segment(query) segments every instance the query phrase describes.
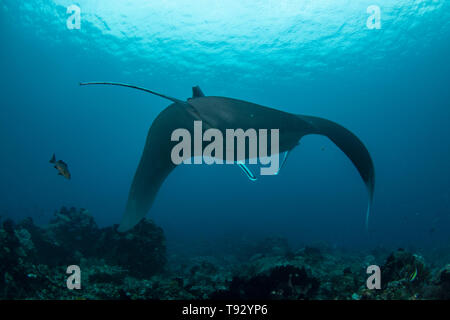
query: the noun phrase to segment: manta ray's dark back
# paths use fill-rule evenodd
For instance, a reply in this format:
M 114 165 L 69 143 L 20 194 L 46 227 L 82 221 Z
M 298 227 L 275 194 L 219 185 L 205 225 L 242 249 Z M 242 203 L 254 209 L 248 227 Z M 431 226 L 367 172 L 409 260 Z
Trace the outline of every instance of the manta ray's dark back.
M 118 230 L 126 231 L 132 228 L 148 213 L 161 186 L 172 170 L 176 167 L 171 158 L 171 151 L 175 142 L 171 141 L 172 132 L 176 129 L 183 128 L 192 133 L 194 121 L 199 120 L 204 123 L 205 128 L 215 128 L 224 133 L 226 129 L 279 129 L 279 153 L 292 150 L 303 136 L 310 134 L 318 134 L 326 136 L 338 146 L 349 158 L 355 166 L 367 187 L 369 198 L 366 216 L 366 227 L 368 223 L 373 197 L 375 178 L 373 161 L 367 149 L 357 136 L 342 126 L 329 120 L 317 117 L 292 114 L 245 101 L 230 98 L 205 96 L 198 86 L 193 88 L 193 98 L 183 101 L 163 95 L 147 89 L 125 84 L 115 83 L 96 82 L 94 83 L 82 83 L 82 85 L 93 84 L 109 84 L 130 87 L 148 92 L 170 100 L 174 102 L 157 116 L 151 125 L 140 161 L 131 186 L 124 216 Z

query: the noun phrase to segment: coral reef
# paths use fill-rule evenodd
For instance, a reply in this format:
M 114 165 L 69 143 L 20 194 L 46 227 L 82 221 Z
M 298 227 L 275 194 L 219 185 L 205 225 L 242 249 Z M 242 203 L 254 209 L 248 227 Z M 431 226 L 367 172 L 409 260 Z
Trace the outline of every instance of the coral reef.
M 274 237 L 251 241 L 247 239 L 242 242 L 231 242 L 222 249 L 211 250 L 211 244 L 205 245 L 205 254 L 192 254 L 184 255 L 174 252 L 167 254 L 163 230 L 147 219 L 128 232 L 118 234 L 116 226 L 99 228 L 87 209 L 61 208 L 46 227 L 36 226 L 30 217 L 18 223 L 5 219 L 0 227 L 0 299 L 276 299 L 337 299 L 348 300 L 377 299 L 450 299 L 450 264 L 440 264 L 446 258 L 441 255 L 438 264 L 428 264 L 420 254 L 401 249 L 391 252 L 384 248 L 378 248 L 365 252 L 352 252 L 335 249 L 325 244 L 304 247 L 293 250 L 284 238 Z M 366 268 L 373 263 L 381 267 L 381 289 L 369 290 L 366 285 L 367 276 Z M 68 265 L 79 265 L 81 270 L 81 290 L 69 290 L 66 285 L 67 276 L 66 271 Z
M 385 263 L 381 268 L 382 280 L 382 290 L 371 290 L 364 288 L 361 293 L 361 298 L 366 299 L 395 299 L 393 300 L 415 299 L 422 295 L 423 295 L 424 289 L 430 279 L 430 272 L 429 267 L 426 266 L 423 257 L 406 251 L 402 249 L 399 249 L 388 257 Z
M 142 220 L 131 232 L 123 233 L 117 232 L 117 225 L 115 226 L 103 229 L 97 242 L 95 248 L 97 255 L 103 257 L 108 264 L 122 266 L 129 270 L 130 274 L 145 277 L 162 272 L 166 261 L 166 255 L 165 240 L 162 229 L 158 227 L 148 220 Z
M 121 234 L 116 231 L 117 226 L 105 228 L 99 228 L 88 211 L 84 209 L 78 210 L 74 208 L 68 209 L 64 207 L 53 215 L 55 216 L 45 228 L 37 227 L 29 217 L 17 224 L 10 220 L 4 221 L 0 230 L 0 299 L 53 299 L 79 297 L 80 293 L 68 290 L 66 286 L 66 268 L 70 265 L 80 265 L 82 272 L 82 283 L 89 288 L 89 293 L 83 292 L 83 298 L 122 298 L 120 286 L 127 275 L 139 275 L 143 277 L 150 277 L 163 271 L 166 263 L 165 240 L 162 230 L 150 221 L 144 220 L 129 232 Z
M 316 278 L 309 276 L 305 268 L 301 269 L 291 265 L 277 266 L 273 268 L 266 274 L 258 274 L 248 278 L 234 277 L 229 285 L 228 289 L 215 292 L 209 297 L 213 299 L 265 299 L 310 299 L 315 298 L 319 287 L 319 282 Z

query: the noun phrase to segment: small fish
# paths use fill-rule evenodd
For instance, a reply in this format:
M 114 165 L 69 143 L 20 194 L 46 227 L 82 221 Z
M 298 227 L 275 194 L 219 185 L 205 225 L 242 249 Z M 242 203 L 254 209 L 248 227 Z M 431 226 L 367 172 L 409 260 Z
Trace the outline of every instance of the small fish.
M 58 171 L 58 175 L 60 175 L 66 178 L 67 179 L 71 179 L 71 175 L 68 169 L 68 166 L 64 161 L 60 160 L 56 160 L 55 154 L 54 153 L 50 161 L 49 162 L 53 164 L 54 164 L 54 169 L 55 167 Z
M 418 271 L 416 267 L 415 270 L 410 276 L 409 279 L 410 282 L 412 282 L 416 279 Z

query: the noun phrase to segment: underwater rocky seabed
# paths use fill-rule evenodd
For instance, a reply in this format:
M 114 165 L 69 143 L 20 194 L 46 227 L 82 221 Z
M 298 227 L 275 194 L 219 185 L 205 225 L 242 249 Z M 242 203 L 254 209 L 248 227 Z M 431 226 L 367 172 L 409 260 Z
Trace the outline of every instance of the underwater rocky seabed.
M 420 255 L 400 249 L 391 253 L 385 249 L 373 249 L 364 254 L 334 249 L 326 245 L 291 249 L 286 240 L 274 237 L 256 241 L 239 243 L 228 250 L 209 255 L 193 256 L 167 255 L 163 230 L 147 219 L 143 221 L 128 233 L 118 233 L 115 227 L 99 228 L 88 210 L 62 207 L 46 227 L 36 226 L 30 217 L 18 223 L 8 220 L 1 221 L 0 234 L 0 299 L 219 299 L 435 299 L 450 299 L 450 257 L 440 257 L 439 263 L 429 263 Z M 382 290 L 369 290 L 366 286 L 366 267 L 373 264 L 380 264 L 382 276 Z M 79 264 L 81 271 L 81 290 L 68 290 L 66 284 L 66 267 L 73 264 Z

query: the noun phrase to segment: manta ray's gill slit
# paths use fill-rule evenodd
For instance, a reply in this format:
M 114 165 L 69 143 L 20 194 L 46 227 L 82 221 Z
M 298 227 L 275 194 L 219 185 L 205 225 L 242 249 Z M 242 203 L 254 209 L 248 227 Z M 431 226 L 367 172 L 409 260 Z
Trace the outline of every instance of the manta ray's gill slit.
M 239 166 L 251 181 L 256 181 L 257 179 L 255 175 L 252 172 L 243 162 L 240 161 L 236 163 L 239 165 Z

